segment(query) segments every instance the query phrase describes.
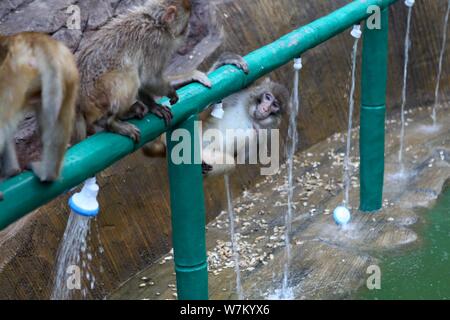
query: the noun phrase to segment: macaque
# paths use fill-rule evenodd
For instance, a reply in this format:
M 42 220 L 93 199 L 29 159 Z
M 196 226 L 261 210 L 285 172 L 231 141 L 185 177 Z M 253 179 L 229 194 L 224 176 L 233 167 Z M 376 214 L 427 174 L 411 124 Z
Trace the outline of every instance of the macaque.
M 165 121 L 167 126 L 173 117 L 169 107 L 158 105 L 154 100 L 159 97 L 166 96 L 170 99 L 171 106 L 176 104 L 179 98 L 169 79 L 163 74 L 172 56 L 180 46 L 188 33 L 191 13 L 191 5 L 190 0 L 149 0 L 144 5 L 114 19 L 99 30 L 81 49 L 78 59 L 78 63 L 81 74 L 81 91 L 76 130 L 77 134 L 76 141 L 82 140 L 88 133 L 95 133 L 94 126 L 99 126 L 108 131 L 130 137 L 133 141 L 138 142 L 140 138 L 140 130 L 132 124 L 124 121 L 134 117 L 143 118 L 149 111 Z M 181 85 L 191 80 L 198 81 L 210 86 L 210 82 L 205 75 L 196 73 L 187 80 L 174 79 Z
M 266 78 L 261 84 L 252 86 L 225 98 L 222 102 L 225 113 L 222 119 L 215 118 L 211 116 L 212 108 L 210 107 L 200 114 L 200 119 L 202 122 L 202 130 L 205 132 L 210 129 L 215 129 L 220 131 L 223 137 L 226 137 L 226 129 L 254 129 L 257 131 L 261 129 L 279 129 L 282 123 L 283 116 L 286 112 L 288 104 L 289 96 L 287 89 L 281 85 Z M 224 140 L 222 149 L 225 154 L 211 153 L 208 150 L 208 141 L 203 137 L 202 165 L 203 173 L 210 175 L 224 174 L 230 172 L 235 168 L 236 158 L 240 151 L 245 150 L 248 154 L 249 150 L 245 149 L 248 139 L 258 139 L 258 135 L 251 135 L 249 136 L 237 137 L 231 141 Z M 212 71 L 226 64 L 231 64 L 241 68 L 244 72 L 248 73 L 248 67 L 244 60 L 239 56 L 227 53 L 221 56 L 212 69 Z M 165 137 L 163 137 L 146 145 L 143 149 L 144 154 L 150 157 L 161 157 L 165 155 L 166 151 L 166 146 Z M 226 163 L 220 164 L 220 160 L 227 160 Z M 234 143 L 237 148 L 232 148 Z M 229 150 L 233 150 L 231 154 Z M 250 156 L 246 153 L 246 157 Z
M 42 182 L 48 182 L 56 180 L 59 176 L 63 158 L 71 137 L 75 115 L 75 111 L 79 85 L 79 76 L 74 56 L 66 46 L 47 35 L 33 32 L 27 32 L 9 36 L 0 36 L 0 177 L 6 178 L 16 175 L 20 172 L 15 146 L 14 136 L 19 123 L 29 111 L 35 111 L 37 118 L 43 146 L 41 161 L 31 163 L 29 167 Z

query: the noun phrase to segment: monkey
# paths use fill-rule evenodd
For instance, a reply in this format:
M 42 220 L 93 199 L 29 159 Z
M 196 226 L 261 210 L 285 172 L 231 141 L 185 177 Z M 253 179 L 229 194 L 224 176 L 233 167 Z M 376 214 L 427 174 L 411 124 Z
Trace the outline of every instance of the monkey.
M 202 122 L 202 130 L 206 131 L 210 129 L 215 129 L 220 131 L 223 137 L 226 137 L 226 129 L 254 129 L 259 130 L 280 128 L 289 103 L 289 94 L 287 89 L 283 86 L 267 78 L 259 84 L 251 86 L 224 99 L 222 102 L 225 113 L 223 119 L 218 119 L 211 116 L 213 109 L 211 105 L 198 116 Z M 235 144 L 234 138 L 230 142 L 225 138 L 222 149 L 225 154 L 216 153 L 212 154 L 208 149 L 208 142 L 203 136 L 202 157 L 202 173 L 207 176 L 225 174 L 234 170 L 237 156 L 242 150 L 245 150 L 247 158 L 249 150 L 246 150 L 246 139 L 257 139 L 257 135 L 243 137 L 237 137 L 236 148 L 227 148 L 226 146 Z M 210 72 L 226 64 L 232 64 L 242 69 L 247 73 L 249 72 L 248 67 L 243 58 L 237 55 L 226 53 L 220 57 L 218 61 L 214 64 Z M 149 157 L 163 157 L 166 153 L 166 145 L 165 136 L 162 137 L 150 143 L 143 147 L 144 154 Z M 220 164 L 219 162 L 226 159 L 226 163 Z M 227 150 L 233 150 L 232 154 L 227 153 Z M 208 164 L 216 161 L 216 164 Z
M 72 134 L 79 83 L 79 75 L 74 57 L 70 50 L 63 44 L 45 34 L 34 32 L 24 32 L 8 36 L 0 36 L 0 176 L 7 178 L 14 176 L 21 172 L 16 152 L 14 137 L 19 123 L 29 111 L 35 111 L 39 127 L 43 147 L 41 161 L 33 162 L 28 165 L 41 182 L 51 182 L 59 178 L 63 158 Z
M 192 9 L 190 0 L 148 0 L 145 4 L 113 19 L 99 30 L 81 49 L 78 58 L 78 64 L 81 75 L 80 101 L 78 110 L 75 141 L 81 141 L 88 134 L 94 133 L 96 125 L 108 131 L 130 137 L 136 144 L 140 139 L 140 131 L 135 125 L 124 121 L 134 117 L 141 118 L 150 112 L 163 119 L 168 127 L 172 118 L 170 107 L 158 105 L 155 101 L 156 97 L 168 96 L 171 105 L 177 104 L 179 98 L 169 79 L 164 74 L 170 59 L 185 39 L 189 30 L 189 21 Z M 203 82 L 210 85 L 206 76 L 195 72 L 189 80 Z M 186 82 L 175 79 L 181 85 Z

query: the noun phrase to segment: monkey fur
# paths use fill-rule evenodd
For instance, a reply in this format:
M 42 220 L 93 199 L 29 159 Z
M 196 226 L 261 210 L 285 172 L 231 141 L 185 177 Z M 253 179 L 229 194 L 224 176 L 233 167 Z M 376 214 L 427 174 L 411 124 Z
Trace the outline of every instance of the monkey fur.
M 29 164 L 30 168 L 42 182 L 54 181 L 58 178 L 66 149 L 71 137 L 75 114 L 76 102 L 78 96 L 79 76 L 74 56 L 66 46 L 47 35 L 34 32 L 26 32 L 8 36 L 0 36 L 0 176 L 7 178 L 18 174 L 20 170 L 15 147 L 14 135 L 20 122 L 29 111 L 36 111 L 43 146 L 42 157 L 41 161 Z
M 212 108 L 210 107 L 200 114 L 203 132 L 209 129 L 216 129 L 220 130 L 225 138 L 227 129 L 275 129 L 280 128 L 289 103 L 289 93 L 285 87 L 266 78 L 258 85 L 254 85 L 230 96 L 224 99 L 222 102 L 225 113 L 223 119 L 218 119 L 211 116 Z M 203 141 L 203 159 L 202 168 L 204 174 L 212 175 L 223 174 L 231 171 L 236 167 L 232 164 L 216 164 L 212 165 L 208 164 L 208 159 L 209 155 L 205 152 L 205 145 L 206 141 Z M 224 65 L 229 64 L 235 65 L 246 73 L 249 73 L 248 67 L 244 60 L 240 56 L 230 53 L 224 53 L 213 66 L 210 72 Z M 143 150 L 144 154 L 150 157 L 164 157 L 166 154 L 166 143 L 165 136 L 161 136 L 160 138 L 144 146 Z M 235 163 L 236 154 L 214 154 L 221 159 L 227 159 L 226 163 Z M 245 136 L 240 140 L 238 136 L 237 147 L 239 149 L 245 148 Z M 234 143 L 234 141 L 224 141 L 224 145 Z M 258 139 L 255 135 L 251 139 Z M 233 150 L 237 153 L 241 150 Z M 227 150 L 226 146 L 222 150 Z
M 172 105 L 178 101 L 177 93 L 164 74 L 170 59 L 183 42 L 188 32 L 191 9 L 190 0 L 149 0 L 144 5 L 135 8 L 123 15 L 117 17 L 103 27 L 82 47 L 78 59 L 78 64 L 81 75 L 80 101 L 77 119 L 75 142 L 80 141 L 89 133 L 96 132 L 93 128 L 97 125 L 109 131 L 127 136 L 138 142 L 140 138 L 139 129 L 133 125 L 123 121 L 133 117 L 142 118 L 149 111 L 163 119 L 167 125 L 171 122 L 172 116 L 170 108 L 156 104 L 155 98 L 165 96 L 169 97 Z

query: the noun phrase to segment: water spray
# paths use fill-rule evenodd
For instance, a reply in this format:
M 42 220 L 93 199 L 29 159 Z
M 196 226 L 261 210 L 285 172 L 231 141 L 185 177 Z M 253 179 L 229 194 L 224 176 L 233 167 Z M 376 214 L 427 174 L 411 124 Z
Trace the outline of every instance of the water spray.
M 351 219 L 351 214 L 348 208 L 349 199 L 350 177 L 350 169 L 349 165 L 350 161 L 351 143 L 352 125 L 353 121 L 354 101 L 355 86 L 356 66 L 356 58 L 358 46 L 358 42 L 362 35 L 361 27 L 359 24 L 354 26 L 351 32 L 351 36 L 355 38 L 355 42 L 353 47 L 352 58 L 352 81 L 351 90 L 349 96 L 350 100 L 349 105 L 348 131 L 347 136 L 346 153 L 344 163 L 344 199 L 343 204 L 337 207 L 333 212 L 333 217 L 335 221 L 338 225 L 344 225 L 348 224 Z

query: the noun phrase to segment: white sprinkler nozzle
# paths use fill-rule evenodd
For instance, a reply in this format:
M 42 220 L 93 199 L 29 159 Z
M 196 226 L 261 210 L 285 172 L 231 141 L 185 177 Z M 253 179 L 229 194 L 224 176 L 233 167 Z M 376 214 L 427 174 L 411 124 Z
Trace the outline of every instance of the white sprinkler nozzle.
M 294 59 L 294 69 L 299 70 L 301 70 L 303 66 L 302 63 L 302 58 L 298 58 Z
M 338 225 L 344 225 L 348 224 L 351 218 L 351 215 L 349 210 L 344 206 L 339 206 L 334 210 L 333 215 L 333 217 L 335 221 Z
M 409 7 L 413 7 L 415 3 L 415 0 L 405 0 L 405 5 Z
M 361 38 L 362 34 L 361 27 L 360 25 L 354 25 L 352 30 L 351 33 L 352 36 L 357 39 Z
M 221 119 L 222 119 L 225 113 L 224 109 L 223 108 L 223 104 L 224 103 L 220 102 L 216 104 L 215 104 L 213 108 L 213 110 L 211 114 L 214 118 Z
M 99 191 L 99 186 L 97 185 L 95 177 L 85 181 L 84 185 L 82 189 L 79 193 L 74 194 L 69 200 L 69 205 L 73 212 L 80 215 L 90 217 L 96 216 L 99 211 L 99 204 L 97 200 L 97 196 Z

